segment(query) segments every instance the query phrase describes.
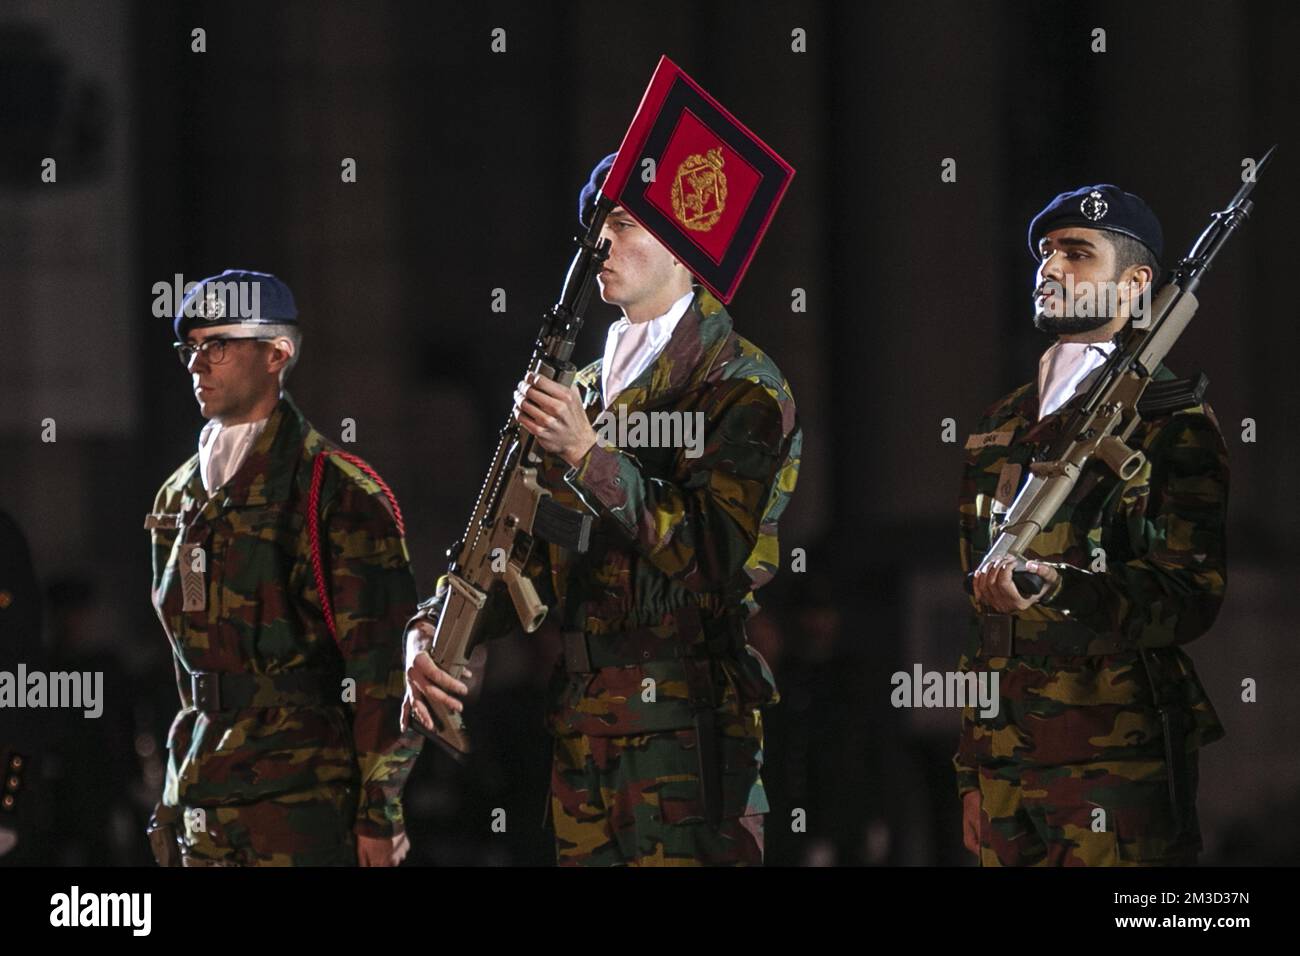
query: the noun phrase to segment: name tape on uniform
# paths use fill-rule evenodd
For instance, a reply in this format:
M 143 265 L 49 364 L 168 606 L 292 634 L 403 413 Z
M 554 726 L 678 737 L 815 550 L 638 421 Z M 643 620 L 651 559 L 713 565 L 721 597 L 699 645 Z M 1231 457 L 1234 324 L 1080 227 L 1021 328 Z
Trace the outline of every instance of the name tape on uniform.
M 970 450 L 988 447 L 1009 445 L 1013 436 L 1013 432 L 1009 430 L 1002 430 L 976 434 L 972 434 L 968 439 L 965 445 L 965 450 Z

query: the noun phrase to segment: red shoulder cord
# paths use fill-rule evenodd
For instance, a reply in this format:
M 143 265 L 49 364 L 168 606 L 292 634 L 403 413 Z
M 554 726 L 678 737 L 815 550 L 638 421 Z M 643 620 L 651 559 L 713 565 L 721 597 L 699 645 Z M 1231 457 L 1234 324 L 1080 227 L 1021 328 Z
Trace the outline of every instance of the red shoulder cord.
M 403 518 L 396 497 L 387 484 L 372 467 L 359 457 L 339 450 L 327 450 L 318 454 L 314 461 L 308 505 L 310 547 L 314 577 L 326 625 L 331 635 L 337 642 L 337 636 L 333 612 L 324 573 L 320 543 L 320 517 L 319 500 L 326 458 L 332 455 L 339 457 L 359 468 L 375 482 L 387 497 L 393 510 L 395 522 L 400 535 L 405 535 Z

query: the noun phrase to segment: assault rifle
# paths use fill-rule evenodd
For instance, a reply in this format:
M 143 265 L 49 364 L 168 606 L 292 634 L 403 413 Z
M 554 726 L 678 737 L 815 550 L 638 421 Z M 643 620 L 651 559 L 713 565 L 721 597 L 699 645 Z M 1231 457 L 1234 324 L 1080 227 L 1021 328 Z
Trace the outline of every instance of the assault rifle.
M 542 624 L 548 609 L 523 571 L 538 538 L 579 553 L 587 551 L 593 516 L 558 504 L 537 480 L 541 454 L 535 438 L 512 418 L 503 426 L 493 460 L 462 538 L 449 549 L 448 587 L 429 653 L 437 666 L 459 681 L 472 650 L 481 638 L 482 615 L 491 593 L 504 585 L 524 632 L 532 633 Z M 613 202 L 601 194 L 586 233 L 575 237 L 577 248 L 566 275 L 560 298 L 545 314 L 527 371 L 570 386 L 577 370 L 570 360 L 598 271 L 608 255 L 610 242 L 598 238 Z M 436 726 L 431 732 L 416 718 L 410 725 L 459 759 L 472 748 L 461 715 L 436 701 L 425 702 Z

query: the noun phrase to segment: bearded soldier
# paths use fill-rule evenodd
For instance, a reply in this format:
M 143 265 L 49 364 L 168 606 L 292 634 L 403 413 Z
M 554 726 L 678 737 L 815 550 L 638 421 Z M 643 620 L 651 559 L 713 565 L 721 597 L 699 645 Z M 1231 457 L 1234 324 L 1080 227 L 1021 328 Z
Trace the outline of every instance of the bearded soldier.
M 206 423 L 194 454 L 162 485 L 147 521 L 153 544 L 153 602 L 171 644 L 182 706 L 170 729 L 165 790 L 150 833 L 159 861 L 173 866 L 178 842 L 183 865 L 393 865 L 407 853 L 400 794 L 420 747 L 419 737 L 399 734 L 403 626 L 415 609 L 416 593 L 396 504 L 381 481 L 359 460 L 341 453 L 305 420 L 282 387 L 299 356 L 302 341 L 293 297 L 285 284 L 269 274 L 232 270 L 202 281 L 189 292 L 175 319 L 176 347 Z
M 612 245 L 598 279 L 603 300 L 621 307 L 624 316 L 609 328 L 604 358 L 579 372 L 572 388 L 532 375 L 515 392 L 515 417 L 547 452 L 539 474 L 557 500 L 598 519 L 590 548 L 581 556 L 557 547 L 537 548 L 526 572 L 562 626 L 564 650 L 551 683 L 548 725 L 554 737 L 550 806 L 560 865 L 737 865 L 762 863 L 764 814 L 769 808 L 762 782 L 762 707 L 776 700 L 775 684 L 760 656 L 746 642 L 743 619 L 756 607 L 752 592 L 772 577 L 778 564 L 777 522 L 795 486 L 801 439 L 790 389 L 772 360 L 734 332 L 728 312 L 659 241 L 617 204 L 600 232 Z M 433 728 L 426 700 L 460 709 L 467 686 L 436 666 L 426 652 L 446 594 L 445 582 L 422 610 L 408 638 L 408 699 L 414 718 Z M 703 422 L 702 439 L 694 448 L 652 446 L 593 424 L 604 410 L 621 421 L 652 411 Z M 579 219 L 586 227 L 614 155 L 598 163 L 579 199 Z M 502 634 L 515 622 L 510 604 L 493 593 L 486 634 Z
M 1129 445 L 1145 452 L 1145 464 L 1122 481 L 1101 460 L 1090 460 L 1064 504 L 1031 545 L 1027 569 L 1045 581 L 1038 592 L 1023 597 L 1013 581 L 1013 560 L 1005 560 L 974 575 L 974 633 L 960 669 L 999 671 L 1000 698 L 996 715 L 986 717 L 967 707 L 955 762 L 966 846 L 985 865 L 1168 865 L 1193 863 L 1202 845 L 1195 808 L 1198 748 L 1223 736 L 1223 729 L 1183 645 L 1206 633 L 1216 617 L 1227 584 L 1224 533 L 1228 486 L 1227 452 L 1214 413 L 1190 392 L 1182 407 L 1145 409 Z M 1057 338 L 1040 360 L 1038 376 L 986 409 L 968 443 L 960 503 L 960 554 L 964 572 L 977 568 L 1027 476 L 1032 456 L 1052 443 L 1159 276 L 1163 231 L 1144 201 L 1108 183 L 1060 194 L 1032 220 L 1028 235 L 1036 260 L 1035 326 Z M 1175 374 L 1160 365 L 1153 380 L 1171 382 Z

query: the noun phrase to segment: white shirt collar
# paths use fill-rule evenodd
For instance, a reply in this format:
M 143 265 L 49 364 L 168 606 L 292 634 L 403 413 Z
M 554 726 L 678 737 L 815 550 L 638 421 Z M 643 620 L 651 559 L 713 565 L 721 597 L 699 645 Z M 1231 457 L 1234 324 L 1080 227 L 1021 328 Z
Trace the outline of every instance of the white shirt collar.
M 1104 364 L 1116 345 L 1114 340 L 1094 343 L 1085 343 L 1057 341 L 1045 351 L 1040 359 L 1038 382 L 1039 406 L 1039 420 L 1053 413 L 1071 400 L 1091 373 Z
M 206 490 L 209 495 L 227 483 L 237 472 L 269 420 L 269 416 L 261 420 L 226 426 L 215 420 L 209 421 L 200 432 L 198 443 L 200 477 Z
M 670 339 L 676 327 L 694 299 L 695 290 L 691 289 L 672 304 L 666 312 L 646 323 L 645 338 L 630 374 L 622 384 L 623 388 L 632 382 L 651 365 Z M 624 315 L 609 326 L 601 373 L 602 391 L 606 406 L 617 396 L 609 394 L 608 376 L 620 338 L 632 324 Z
M 666 343 L 694 297 L 694 290 L 691 290 L 674 302 L 666 312 L 650 320 L 647 325 L 647 336 L 650 344 L 660 348 Z M 632 324 L 624 315 L 611 324 L 607 337 L 619 335 Z

